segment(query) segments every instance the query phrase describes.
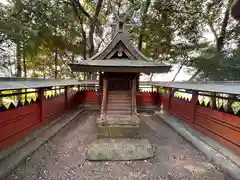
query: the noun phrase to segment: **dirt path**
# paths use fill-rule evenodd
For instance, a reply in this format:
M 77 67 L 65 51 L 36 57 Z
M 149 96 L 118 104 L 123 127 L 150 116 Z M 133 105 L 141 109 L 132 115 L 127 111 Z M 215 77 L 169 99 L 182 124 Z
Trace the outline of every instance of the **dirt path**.
M 150 180 L 148 179 L 157 180 L 212 180 L 233 180 L 218 170 L 211 164 L 206 161 L 203 155 L 175 132 L 162 121 L 151 116 L 141 116 L 142 123 L 141 127 L 142 135 L 146 138 L 148 138 L 155 148 L 155 158 L 146 161 L 124 162 L 89 162 L 84 160 L 86 146 L 97 137 L 95 121 L 98 113 L 91 111 L 87 111 L 80 115 L 78 119 L 65 128 L 56 136 L 43 145 L 43 146 L 24 162 L 23 162 L 13 171 L 11 175 L 5 178 L 7 180 L 40 180 L 38 179 L 50 180 L 107 180 L 111 179 L 116 180 Z

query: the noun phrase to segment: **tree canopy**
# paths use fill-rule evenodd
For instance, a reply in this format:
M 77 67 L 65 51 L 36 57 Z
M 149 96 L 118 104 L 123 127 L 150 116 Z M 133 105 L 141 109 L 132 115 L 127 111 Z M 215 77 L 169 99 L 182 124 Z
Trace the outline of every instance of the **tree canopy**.
M 72 73 L 67 64 L 74 61 L 87 59 L 92 56 L 104 46 L 110 39 L 110 27 L 112 22 L 123 12 L 125 12 L 128 31 L 131 32 L 135 45 L 147 56 L 154 61 L 159 61 L 170 64 L 180 64 L 179 72 L 184 65 L 194 70 L 191 80 L 203 78 L 210 80 L 240 80 L 240 59 L 239 55 L 240 39 L 239 35 L 240 31 L 239 23 L 231 17 L 230 12 L 233 0 L 224 1 L 222 0 L 197 0 L 193 1 L 189 0 L 163 0 L 161 1 L 153 0 L 44 0 L 40 1 L 36 0 L 10 0 L 5 3 L 0 4 L 0 71 L 4 74 L 29 77 L 60 78 L 82 78 L 87 77 L 80 73 Z

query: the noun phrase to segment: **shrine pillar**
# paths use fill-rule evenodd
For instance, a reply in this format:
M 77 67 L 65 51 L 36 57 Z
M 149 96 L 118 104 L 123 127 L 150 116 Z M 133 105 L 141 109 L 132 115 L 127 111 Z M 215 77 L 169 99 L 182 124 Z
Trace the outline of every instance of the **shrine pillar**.
M 133 77 L 132 82 L 132 114 L 135 114 L 137 110 L 136 109 L 136 77 Z
M 103 79 L 103 93 L 102 104 L 101 111 L 101 115 L 104 115 L 105 117 L 105 113 L 107 106 L 107 101 L 108 87 L 108 81 L 105 76 Z

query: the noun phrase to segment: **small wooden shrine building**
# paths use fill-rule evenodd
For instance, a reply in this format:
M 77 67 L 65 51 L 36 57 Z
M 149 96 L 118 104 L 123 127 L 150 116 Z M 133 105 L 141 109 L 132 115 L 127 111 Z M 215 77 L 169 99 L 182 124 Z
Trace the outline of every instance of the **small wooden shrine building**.
M 153 153 L 152 148 L 147 139 L 140 139 L 140 122 L 137 115 L 136 98 L 136 93 L 139 87 L 139 73 L 165 73 L 169 71 L 171 67 L 166 65 L 149 61 L 139 50 L 135 48 L 131 41 L 130 35 L 124 30 L 124 25 L 123 21 L 119 21 L 116 30 L 110 43 L 100 52 L 89 59 L 76 64 L 70 64 L 70 66 L 73 71 L 84 72 L 99 72 L 99 83 L 100 87 L 103 91 L 102 95 L 101 114 L 100 118 L 97 119 L 98 135 L 99 139 L 92 143 L 89 148 L 86 156 L 88 160 L 126 160 L 143 159 L 153 157 Z M 142 151 L 138 153 L 131 153 L 138 150 Z
M 72 71 L 79 72 L 100 72 L 99 81 L 100 89 L 103 89 L 102 106 L 102 113 L 106 114 L 107 109 L 109 92 L 125 92 L 125 94 L 129 91 L 131 98 L 131 112 L 132 114 L 136 112 L 136 92 L 139 86 L 139 73 L 166 73 L 170 70 L 171 66 L 166 65 L 158 63 L 151 61 L 146 57 L 135 47 L 131 41 L 131 38 L 127 31 L 124 29 L 124 25 L 123 21 L 119 21 L 113 35 L 111 42 L 100 52 L 95 55 L 89 59 L 76 63 L 70 64 Z M 121 107 L 119 103 L 119 107 L 116 109 L 121 110 Z

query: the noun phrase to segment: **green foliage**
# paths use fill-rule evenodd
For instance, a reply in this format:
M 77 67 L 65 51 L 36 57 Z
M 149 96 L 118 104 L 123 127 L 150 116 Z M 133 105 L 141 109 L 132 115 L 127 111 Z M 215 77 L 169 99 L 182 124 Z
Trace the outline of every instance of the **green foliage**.
M 71 77 L 82 77 L 82 75 L 71 73 L 67 64 L 77 59 L 85 59 L 91 55 L 92 47 L 90 42 L 93 34 L 95 53 L 102 45 L 107 44 L 106 31 L 109 26 L 111 19 L 117 19 L 116 16 L 124 11 L 127 15 L 126 22 L 133 25 L 127 29 L 132 33 L 135 44 L 139 44 L 142 52 L 153 60 L 171 63 L 175 64 L 179 63 L 186 66 L 193 67 L 200 72 L 200 76 L 212 80 L 235 80 L 239 79 L 239 55 L 238 50 L 233 46 L 239 44 L 239 24 L 231 18 L 228 12 L 230 6 L 232 2 L 231 0 L 226 1 L 182 0 L 177 1 L 173 0 L 163 0 L 159 1 L 147 0 L 105 0 L 100 7 L 100 12 L 97 16 L 97 21 L 93 20 L 97 11 L 97 6 L 99 1 L 85 0 L 59 0 L 55 1 L 43 0 L 12 0 L 7 4 L 0 4 L 0 48 L 5 41 L 10 41 L 17 45 L 20 45 L 21 65 L 28 71 L 28 76 L 41 77 L 56 77 L 60 78 Z M 214 39 L 213 42 L 206 38 L 206 33 L 213 35 Z M 3 53 L 0 50 L 0 58 L 4 60 Z M 6 66 L 6 60 L 5 64 L 0 62 L 0 67 Z M 95 28 L 92 35 L 90 30 L 93 26 Z
M 200 79 L 205 78 L 209 80 L 216 80 L 214 81 L 223 80 L 239 80 L 240 76 L 240 56 L 239 49 L 236 49 L 231 52 L 226 51 L 221 53 L 216 50 L 216 48 L 212 47 L 213 48 L 208 48 L 199 53 L 201 54 L 195 58 L 191 59 L 190 65 L 197 68 L 201 70 Z

